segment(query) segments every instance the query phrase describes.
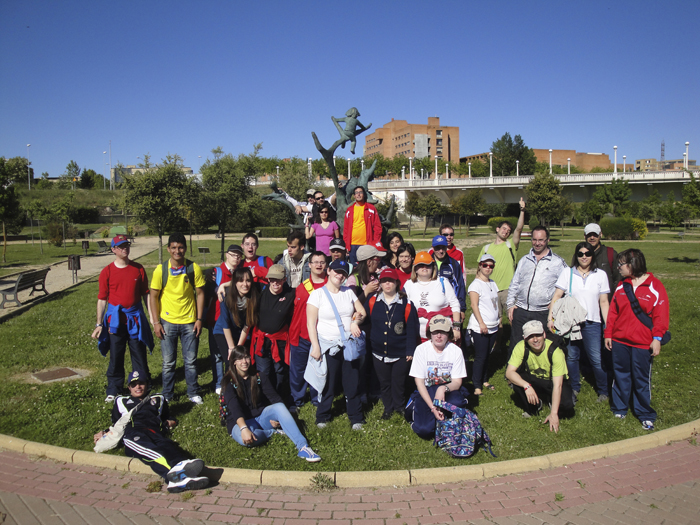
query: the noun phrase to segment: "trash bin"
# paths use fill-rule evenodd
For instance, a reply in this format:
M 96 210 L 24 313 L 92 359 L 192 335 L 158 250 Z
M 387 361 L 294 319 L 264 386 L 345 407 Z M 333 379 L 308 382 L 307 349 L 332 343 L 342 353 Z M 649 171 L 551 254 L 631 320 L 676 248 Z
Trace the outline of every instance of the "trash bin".
M 69 255 L 68 258 L 68 269 L 74 271 L 81 270 L 80 255 Z
M 82 243 L 82 249 L 84 250 L 85 256 L 87 256 L 87 252 L 89 248 L 89 241 L 87 240 L 83 240 Z

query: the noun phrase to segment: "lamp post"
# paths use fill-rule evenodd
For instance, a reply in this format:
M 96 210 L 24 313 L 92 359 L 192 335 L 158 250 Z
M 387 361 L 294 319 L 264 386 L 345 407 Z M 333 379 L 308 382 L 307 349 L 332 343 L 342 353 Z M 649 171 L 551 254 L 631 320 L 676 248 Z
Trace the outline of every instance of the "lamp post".
M 28 189 L 31 190 L 31 175 L 29 157 L 29 149 L 31 145 L 32 144 L 27 144 L 27 156 L 28 176 Z
M 684 169 L 686 168 L 687 164 L 687 153 L 683 153 L 683 163 Z
M 552 149 L 549 149 L 549 173 L 552 174 Z
M 516 176 L 519 176 L 519 160 L 516 160 Z
M 568 158 L 567 159 L 567 174 L 570 175 L 570 160 L 572 159 Z
M 685 143 L 686 149 L 685 165 L 685 169 L 689 169 L 689 142 L 686 141 Z
M 361 159 L 361 170 L 364 171 L 364 159 Z
M 106 158 L 105 156 L 107 152 L 105 151 L 103 151 L 103 164 L 104 162 L 103 171 L 103 190 L 106 190 L 106 182 L 105 167 L 107 163 L 106 162 Z
M 279 165 L 277 165 L 276 168 L 277 177 L 279 177 Z
M 336 165 L 336 157 L 334 154 L 333 159 L 333 164 L 335 168 Z
M 348 180 L 350 180 L 351 172 L 351 161 L 349 157 L 347 160 L 348 167 L 347 174 Z
M 493 176 L 492 169 L 492 156 L 493 156 L 492 152 L 489 152 L 490 169 L 489 173 L 489 177 L 491 180 Z
M 623 174 L 626 173 L 626 155 L 623 155 Z
M 614 174 L 617 174 L 617 146 L 614 146 Z
M 402 166 L 401 179 L 404 180 L 405 180 L 405 166 L 406 165 Z
M 471 164 L 473 163 L 469 162 L 468 165 L 469 170 L 468 174 L 468 178 L 471 178 Z
M 421 168 L 421 181 L 424 177 L 424 170 L 425 169 Z
M 409 178 L 412 179 L 413 177 L 413 170 L 412 163 L 413 157 L 409 157 Z
M 439 178 L 438 169 L 438 157 L 439 156 L 435 155 L 435 178 L 436 180 Z

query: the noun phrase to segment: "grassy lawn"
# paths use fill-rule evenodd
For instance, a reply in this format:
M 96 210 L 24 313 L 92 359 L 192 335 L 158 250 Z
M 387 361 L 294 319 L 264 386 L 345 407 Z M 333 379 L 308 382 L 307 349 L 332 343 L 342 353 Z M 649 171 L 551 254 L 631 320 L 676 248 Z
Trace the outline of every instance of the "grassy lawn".
M 6 263 L 0 263 L 0 272 L 10 273 L 21 271 L 21 267 L 29 265 L 35 266 L 40 265 L 49 265 L 67 259 L 68 255 L 79 255 L 84 256 L 85 253 L 81 246 L 81 239 L 75 245 L 70 239 L 65 248 L 56 246 L 48 243 L 44 240 L 41 246 L 37 237 L 33 246 L 30 240 L 28 243 L 18 243 L 8 244 L 6 255 Z M 88 256 L 98 254 L 98 247 L 96 241 L 90 239 L 90 246 L 87 252 Z M 41 252 L 43 246 L 43 255 Z
M 557 452 L 643 435 L 645 431 L 633 416 L 621 421 L 614 419 L 607 404 L 598 404 L 590 383 L 584 380 L 575 417 L 563 421 L 557 436 L 541 423 L 545 417 L 524 419 L 503 379 L 505 363 L 503 350 L 492 355 L 490 370 L 496 390 L 469 402 L 493 440 L 497 460 L 482 452 L 467 460 L 456 460 L 416 436 L 399 416 L 383 422 L 381 401 L 367 410 L 365 427 L 360 432 L 351 432 L 341 396 L 335 401 L 335 419 L 322 431 L 314 425 L 315 408 L 308 403 L 300 412 L 301 428 L 324 461 L 312 465 L 297 459 L 293 444 L 283 436 L 275 436 L 270 444 L 253 450 L 238 446 L 218 423 L 218 399 L 211 391 L 211 374 L 207 338 L 202 336 L 198 362 L 200 383 L 206 390 L 203 406 L 193 406 L 187 401 L 182 359 L 178 360 L 176 399 L 172 407 L 181 424 L 172 435 L 185 449 L 213 465 L 245 468 L 323 471 L 334 470 L 381 470 L 460 465 L 538 456 L 544 451 Z M 3 343 L 0 353 L 0 432 L 35 441 L 83 450 L 91 450 L 93 433 L 108 426 L 110 407 L 104 403 L 107 359 L 101 357 L 90 335 L 94 322 L 97 285 L 94 280 L 69 291 L 53 295 L 49 300 L 0 325 Z M 659 243 L 648 241 L 639 243 L 610 242 L 618 250 L 635 245 L 645 252 L 649 269 L 662 279 L 670 295 L 672 340 L 655 360 L 653 375 L 653 405 L 659 414 L 657 429 L 668 428 L 700 417 L 697 389 L 700 384 L 700 331 L 696 322 L 700 315 L 699 242 Z M 32 371 L 68 365 L 94 372 L 88 377 L 77 381 L 39 385 L 24 383 L 21 378 Z M 552 242 L 555 251 L 569 260 L 578 237 Z M 160 386 L 160 355 L 158 345 L 148 360 L 158 390 Z M 260 252 L 272 256 L 284 249 L 283 241 L 262 241 Z M 466 257 L 471 269 L 479 248 L 473 248 Z M 142 263 L 156 265 L 155 253 L 142 258 Z M 214 240 L 194 245 L 208 245 L 213 253 L 219 245 Z M 519 251 L 524 255 L 527 242 Z

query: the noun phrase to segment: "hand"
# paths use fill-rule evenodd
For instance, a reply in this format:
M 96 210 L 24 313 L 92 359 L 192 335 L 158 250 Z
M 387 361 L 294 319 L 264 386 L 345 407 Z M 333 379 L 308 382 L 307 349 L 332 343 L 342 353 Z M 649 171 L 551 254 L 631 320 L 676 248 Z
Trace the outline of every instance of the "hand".
M 482 322 L 480 322 L 479 325 L 480 333 L 484 335 L 488 335 L 488 327 Z
M 317 361 L 321 361 L 322 357 L 322 354 L 319 346 L 313 346 L 312 344 L 312 349 L 310 353 L 311 357 Z
M 154 326 L 154 335 L 158 338 L 162 340 L 164 339 L 165 333 L 163 327 L 161 323 L 156 323 Z
M 461 340 L 461 327 L 456 327 L 454 325 L 452 329 L 453 333 L 453 337 L 454 335 L 453 341 L 454 341 L 459 344 Z
M 249 428 L 244 428 L 241 432 L 241 438 L 245 445 L 252 445 L 254 441 L 257 441 L 257 439 L 253 433 Z
M 197 320 L 194 324 L 194 332 L 196 337 L 199 337 L 201 333 L 202 329 L 202 322 L 201 320 Z
M 408 362 L 412 361 L 413 356 L 406 356 L 406 361 Z
M 445 420 L 444 419 L 444 415 L 442 411 L 437 407 L 435 406 L 431 406 L 431 411 L 436 419 L 436 420 L 441 421 Z
M 465 312 L 460 312 L 460 323 L 464 323 L 463 322 L 465 318 Z
M 539 399 L 534 389 L 531 385 L 525 392 L 527 399 L 529 404 L 536 405 L 540 404 L 539 403 Z
M 360 337 L 362 333 L 361 329 L 357 323 L 351 323 L 350 328 L 351 334 L 355 337 Z
M 93 436 L 95 445 L 104 435 L 105 435 L 105 433 L 104 431 L 100 431 Z
M 559 420 L 558 415 L 554 413 L 550 413 L 547 417 L 543 423 L 545 424 L 549 421 L 550 431 L 555 431 L 553 432 L 558 433 L 559 427 Z
M 526 204 L 523 198 L 521 196 L 519 203 L 521 213 L 522 212 L 524 212 Z
M 179 423 L 175 420 L 168 420 L 167 419 L 166 424 L 169 429 L 171 429 L 175 428 L 178 424 Z
M 222 285 L 221 285 L 217 288 L 217 292 L 216 292 L 219 302 L 223 302 L 225 300 L 226 288 Z
M 610 351 L 612 350 L 612 339 L 610 338 L 605 338 L 604 343 L 605 341 L 605 348 Z
M 297 204 L 294 208 L 296 213 L 299 215 L 301 215 L 303 213 L 301 207 L 298 205 Z
M 101 333 L 103 327 L 101 326 L 97 326 L 93 332 L 91 337 L 96 340 L 98 339 Z
M 659 340 L 653 339 L 651 343 L 650 348 L 652 352 L 652 356 L 655 357 L 659 355 L 661 347 L 661 343 Z
M 372 281 L 363 287 L 363 291 L 365 295 L 365 296 L 369 296 L 371 294 L 375 292 L 379 289 L 379 282 L 377 281 Z
M 513 315 L 514 311 L 517 307 L 518 306 L 514 306 L 508 309 L 508 317 L 511 324 L 512 324 L 513 320 Z
M 548 328 L 550 332 L 555 333 L 555 329 L 553 320 L 549 320 L 547 324 L 547 328 Z

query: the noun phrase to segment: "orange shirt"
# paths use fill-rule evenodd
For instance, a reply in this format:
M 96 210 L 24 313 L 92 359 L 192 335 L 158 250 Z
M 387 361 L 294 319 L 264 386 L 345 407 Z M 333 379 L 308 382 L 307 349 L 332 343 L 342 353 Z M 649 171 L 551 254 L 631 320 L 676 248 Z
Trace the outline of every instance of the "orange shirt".
M 364 214 L 365 206 L 363 205 L 354 204 L 355 208 L 353 211 L 352 238 L 351 243 L 353 245 L 363 245 L 367 244 L 367 234 Z

